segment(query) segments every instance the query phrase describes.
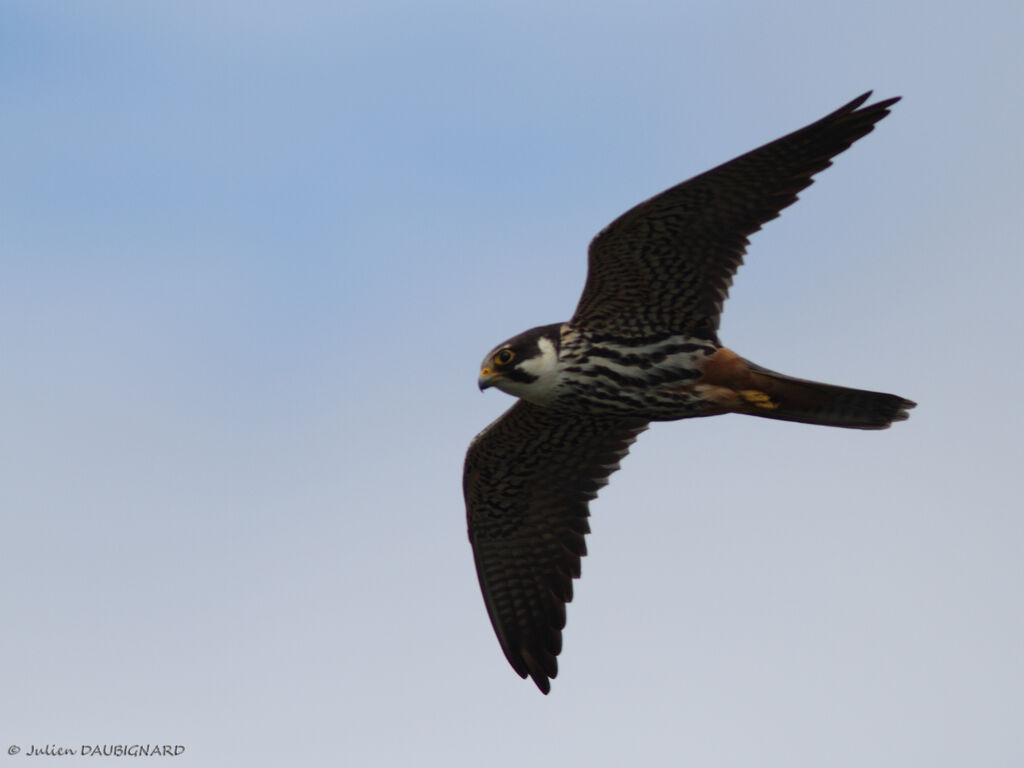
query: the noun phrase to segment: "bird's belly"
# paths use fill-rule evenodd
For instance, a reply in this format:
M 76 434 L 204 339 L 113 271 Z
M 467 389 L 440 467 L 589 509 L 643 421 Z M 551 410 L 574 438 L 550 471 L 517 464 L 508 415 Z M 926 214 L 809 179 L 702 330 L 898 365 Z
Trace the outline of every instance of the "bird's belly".
M 704 340 L 674 337 L 656 343 L 636 344 L 594 344 L 565 357 L 559 378 L 557 403 L 561 407 L 582 412 L 620 415 L 660 421 L 710 415 L 723 412 L 699 383 L 703 375 L 704 361 L 716 352 L 718 347 Z
M 565 395 L 556 401 L 559 406 L 569 410 L 597 414 L 618 415 L 644 418 L 650 421 L 669 421 L 687 418 L 714 415 L 726 412 L 715 397 L 703 387 L 688 385 L 661 387 L 608 387 L 598 383 L 584 389 L 574 388 L 571 395 Z

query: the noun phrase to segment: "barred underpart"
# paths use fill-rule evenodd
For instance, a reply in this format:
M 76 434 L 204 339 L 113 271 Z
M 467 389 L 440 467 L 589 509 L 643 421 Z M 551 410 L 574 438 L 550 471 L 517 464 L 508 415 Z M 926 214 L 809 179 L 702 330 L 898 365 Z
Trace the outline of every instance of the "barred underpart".
M 707 340 L 673 334 L 637 338 L 595 334 L 568 324 L 563 327 L 561 339 L 558 406 L 569 410 L 593 413 L 639 416 L 648 420 L 670 420 L 710 414 L 709 404 L 692 390 L 690 385 L 701 376 L 701 362 L 717 351 L 718 347 Z

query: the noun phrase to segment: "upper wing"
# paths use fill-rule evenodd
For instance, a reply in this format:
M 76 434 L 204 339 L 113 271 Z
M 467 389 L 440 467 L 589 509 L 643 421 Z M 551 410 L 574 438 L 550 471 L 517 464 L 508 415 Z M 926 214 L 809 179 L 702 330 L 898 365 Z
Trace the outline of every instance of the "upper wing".
M 545 695 L 550 689 L 549 678 L 555 678 L 567 603 L 572 599 L 572 579 L 580 576 L 580 558 L 586 553 L 584 534 L 588 533 L 588 502 L 593 499 L 646 424 L 644 420 L 567 414 L 519 401 L 474 439 L 467 453 L 463 475 L 469 534 L 480 584 L 491 621 L 507 659 L 521 677 L 530 676 Z
M 899 98 L 889 99 L 858 109 L 872 95 L 868 92 L 821 120 L 667 190 L 626 212 L 597 235 L 590 245 L 588 279 L 572 322 L 623 336 L 642 336 L 666 332 L 685 332 L 713 339 L 717 331 L 721 309 L 736 271 L 741 264 L 749 236 L 797 199 L 797 193 L 812 183 L 812 175 L 831 165 L 831 159 L 873 129 Z

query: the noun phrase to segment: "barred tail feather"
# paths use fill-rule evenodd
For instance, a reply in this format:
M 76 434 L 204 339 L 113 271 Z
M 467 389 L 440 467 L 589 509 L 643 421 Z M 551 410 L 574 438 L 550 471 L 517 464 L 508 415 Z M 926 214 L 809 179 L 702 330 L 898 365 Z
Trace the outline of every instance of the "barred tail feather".
M 745 396 L 751 407 L 743 412 L 761 417 L 820 425 L 861 429 L 886 429 L 894 422 L 906 420 L 915 403 L 896 395 L 849 388 L 794 378 L 762 368 L 745 360 L 749 367 L 754 390 Z

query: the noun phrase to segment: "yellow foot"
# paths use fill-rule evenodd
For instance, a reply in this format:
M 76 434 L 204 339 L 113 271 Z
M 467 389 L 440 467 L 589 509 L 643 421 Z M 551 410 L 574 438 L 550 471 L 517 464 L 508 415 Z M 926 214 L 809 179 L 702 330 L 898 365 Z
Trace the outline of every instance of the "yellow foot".
M 738 393 L 742 398 L 755 407 L 770 410 L 778 408 L 779 404 L 772 401 L 769 395 L 759 390 L 740 390 Z

